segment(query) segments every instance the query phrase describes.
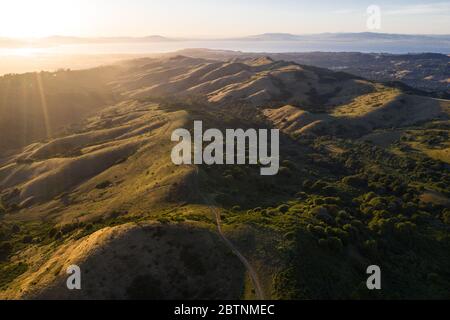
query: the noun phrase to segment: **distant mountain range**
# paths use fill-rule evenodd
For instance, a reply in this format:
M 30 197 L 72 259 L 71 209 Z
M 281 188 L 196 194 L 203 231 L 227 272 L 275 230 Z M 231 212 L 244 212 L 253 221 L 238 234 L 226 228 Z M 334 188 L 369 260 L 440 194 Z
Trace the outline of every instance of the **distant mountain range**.
M 286 33 L 267 33 L 243 37 L 229 38 L 222 39 L 214 38 L 207 39 L 185 38 L 171 38 L 158 35 L 154 35 L 142 37 L 96 37 L 92 38 L 65 36 L 54 36 L 30 40 L 4 38 L 0 38 L 0 47 L 6 48 L 13 47 L 30 46 L 28 45 L 43 46 L 77 44 L 104 43 L 135 43 L 185 41 L 267 41 L 294 42 L 333 42 L 340 43 L 345 42 L 349 43 L 356 42 L 370 42 L 377 41 L 386 42 L 397 41 L 420 42 L 425 46 L 429 44 L 437 45 L 435 44 L 445 45 L 450 47 L 450 35 L 417 35 L 395 34 L 381 33 L 364 32 L 360 33 L 327 33 L 298 35 Z
M 235 40 L 256 41 L 375 41 L 406 41 L 450 41 L 450 35 L 418 35 L 396 34 L 383 33 L 364 32 L 360 33 L 326 33 L 316 34 L 298 35 L 286 33 L 268 33 L 235 39 Z
M 213 59 L 225 61 L 231 59 L 242 60 L 268 57 L 277 61 L 291 61 L 296 63 L 350 73 L 368 79 L 380 82 L 401 82 L 413 88 L 440 98 L 450 99 L 450 56 L 443 54 L 431 53 L 409 54 L 368 53 L 352 52 L 302 52 L 280 53 L 255 53 L 235 51 L 196 49 L 185 49 L 172 54 L 177 55 L 183 55 L 196 58 Z

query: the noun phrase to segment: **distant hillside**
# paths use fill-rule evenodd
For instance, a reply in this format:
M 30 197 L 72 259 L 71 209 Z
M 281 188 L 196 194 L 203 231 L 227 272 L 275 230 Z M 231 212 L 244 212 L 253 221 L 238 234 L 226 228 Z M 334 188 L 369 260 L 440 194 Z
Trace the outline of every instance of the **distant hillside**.
M 107 82 L 111 80 L 113 76 L 117 74 L 118 69 L 113 67 L 105 67 L 79 71 L 66 71 L 31 73 L 19 75 L 7 75 L 0 78 L 0 137 L 0 158 L 7 149 L 21 147 L 39 140 L 52 138 L 69 127 L 82 119 L 87 115 L 108 104 L 115 100 L 114 94 L 107 86 Z
M 363 103 L 380 107 L 405 94 L 418 94 L 412 89 L 400 84 L 381 85 L 347 73 L 303 65 L 292 62 L 279 61 L 263 56 L 222 61 L 183 56 L 179 56 L 165 58 L 132 60 L 115 66 L 79 71 L 67 71 L 32 73 L 21 75 L 8 75 L 0 78 L 0 93 L 3 98 L 0 102 L 0 130 L 3 138 L 0 142 L 1 149 L 18 148 L 42 139 L 54 138 L 96 110 L 125 97 L 132 99 L 175 97 L 181 98 L 197 97 L 209 103 L 222 106 L 232 103 L 246 104 L 265 107 L 277 107 L 289 104 L 316 114 L 331 113 L 338 108 L 351 105 L 370 97 L 377 97 Z
M 246 37 L 238 38 L 244 40 L 271 41 L 421 41 L 425 43 L 430 42 L 450 42 L 450 35 L 420 35 L 398 34 L 379 33 L 371 32 L 362 32 L 360 33 L 332 33 L 306 34 L 298 35 L 286 33 L 266 33 L 258 35 L 254 35 Z
M 450 57 L 447 55 L 434 53 L 412 54 L 393 54 L 371 53 L 347 52 L 316 52 L 294 53 L 245 53 L 233 51 L 219 50 L 193 49 L 188 49 L 175 53 L 199 58 L 229 60 L 227 59 L 249 59 L 268 56 L 275 60 L 292 61 L 300 64 L 320 67 L 330 69 L 336 71 L 343 71 L 368 79 L 380 82 L 400 81 L 413 88 L 431 93 L 438 97 L 450 99 Z
M 245 42 L 250 44 L 253 42 L 274 42 L 274 45 L 281 45 L 282 43 L 302 45 L 306 51 L 313 51 L 307 48 L 318 48 L 312 50 L 331 51 L 349 51 L 349 48 L 354 48 L 350 51 L 377 52 L 423 52 L 431 52 L 450 53 L 450 35 L 418 35 L 363 32 L 359 33 L 331 33 L 309 34 L 267 33 L 243 37 L 227 38 L 217 38 L 201 39 L 193 37 L 187 38 L 173 38 L 157 35 L 153 35 L 141 37 L 92 37 L 60 36 L 58 35 L 30 40 L 12 39 L 0 39 L 0 47 L 14 47 L 26 45 L 40 46 L 74 44 L 109 43 L 145 43 L 179 41 L 187 41 L 204 42 L 206 48 L 208 43 L 213 43 L 220 47 L 223 41 L 230 42 Z
M 164 59 L 143 59 L 132 62 L 126 67 L 131 68 L 129 73 L 114 83 L 118 91 L 126 91 L 126 95 L 135 98 L 152 96 L 156 97 L 169 96 L 197 96 L 204 97 L 211 103 L 224 104 L 230 102 L 236 102 L 249 103 L 253 105 L 279 105 L 285 102 L 301 105 L 318 110 L 337 104 L 347 103 L 357 96 L 375 91 L 375 86 L 368 81 L 349 74 L 331 71 L 284 61 L 275 61 L 266 57 L 237 61 L 218 61 L 193 58 L 182 56 L 177 56 Z

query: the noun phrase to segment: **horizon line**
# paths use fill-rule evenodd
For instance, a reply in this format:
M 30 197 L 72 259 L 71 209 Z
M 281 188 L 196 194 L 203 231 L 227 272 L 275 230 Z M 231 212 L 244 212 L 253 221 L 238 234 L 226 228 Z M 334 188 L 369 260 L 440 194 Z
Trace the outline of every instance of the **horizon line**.
M 307 33 L 274 32 L 267 32 L 255 34 L 239 35 L 234 36 L 230 35 L 225 36 L 211 35 L 201 35 L 179 36 L 168 36 L 161 34 L 133 35 L 94 35 L 92 36 L 76 35 L 53 34 L 39 37 L 13 37 L 0 35 L 0 39 L 25 40 L 38 40 L 52 38 L 56 37 L 67 38 L 95 39 L 122 38 L 134 38 L 159 37 L 169 39 L 192 39 L 192 38 L 205 40 L 210 39 L 226 39 L 245 38 L 266 35 L 278 35 L 301 36 L 309 36 L 331 34 L 368 34 L 391 35 L 420 36 L 450 36 L 450 33 L 397 33 L 387 32 L 365 31 L 339 31 L 337 32 L 329 32 Z

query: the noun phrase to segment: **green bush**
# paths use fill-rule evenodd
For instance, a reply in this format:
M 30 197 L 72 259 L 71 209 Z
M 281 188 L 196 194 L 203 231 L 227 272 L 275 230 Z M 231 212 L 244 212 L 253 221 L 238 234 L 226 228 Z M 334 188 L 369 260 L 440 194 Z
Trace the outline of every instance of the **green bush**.
M 376 255 L 378 252 L 378 245 L 376 240 L 365 240 L 363 244 L 363 248 L 366 253 L 372 256 Z
M 113 184 L 109 181 L 106 181 L 102 182 L 96 185 L 96 189 L 105 189 L 111 186 Z
M 342 182 L 345 184 L 356 188 L 367 187 L 367 183 L 365 179 L 360 176 L 356 175 L 352 176 L 349 176 L 342 179 Z
M 25 235 L 22 239 L 22 242 L 26 244 L 28 244 L 32 243 L 33 239 L 33 237 L 29 235 Z
M 328 238 L 328 245 L 331 250 L 339 252 L 342 251 L 343 247 L 343 243 L 342 243 L 341 239 L 340 239 L 336 237 L 332 237 Z
M 341 252 L 343 248 L 344 247 L 342 242 L 339 238 L 335 237 L 330 237 L 326 238 L 322 238 L 318 240 L 318 243 L 320 247 L 331 251 L 336 253 L 337 252 Z
M 290 207 L 288 205 L 284 204 L 278 207 L 279 212 L 283 213 L 284 214 L 288 212 Z
M 5 260 L 6 260 L 8 256 L 9 256 L 12 251 L 13 247 L 11 243 L 9 242 L 3 242 L 1 243 L 0 244 L 0 261 Z
M 405 222 L 398 223 L 395 225 L 395 229 L 398 234 L 403 235 L 410 236 L 414 235 L 414 233 L 417 227 L 414 223 L 407 221 Z
M 162 218 L 158 218 L 157 221 L 162 224 L 168 224 L 170 223 L 170 219 L 166 217 L 160 217 Z

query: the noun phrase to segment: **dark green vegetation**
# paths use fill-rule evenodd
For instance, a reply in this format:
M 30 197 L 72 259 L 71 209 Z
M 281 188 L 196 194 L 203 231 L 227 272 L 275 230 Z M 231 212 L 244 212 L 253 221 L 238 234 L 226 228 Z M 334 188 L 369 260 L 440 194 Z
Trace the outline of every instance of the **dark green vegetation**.
M 271 183 L 246 175 L 241 167 L 231 168 L 215 175 L 221 174 L 223 186 L 215 200 L 222 202 L 228 209 L 224 214 L 224 222 L 234 226 L 245 224 L 263 232 L 275 232 L 281 235 L 276 245 L 281 250 L 286 266 L 274 277 L 275 297 L 292 299 L 353 298 L 411 298 L 449 298 L 450 262 L 449 210 L 447 205 L 422 198 L 429 189 L 446 197 L 450 197 L 450 177 L 447 164 L 425 159 L 417 161 L 393 155 L 368 144 L 356 144 L 349 141 L 338 141 L 339 146 L 348 150 L 338 155 L 327 152 L 328 141 L 323 139 L 300 142 L 317 152 L 318 160 L 309 162 L 294 155 L 284 160 L 282 174 Z M 371 295 L 365 286 L 365 269 L 372 264 L 381 266 L 383 273 L 383 292 Z M 256 201 L 256 192 L 267 201 Z M 249 189 L 251 183 L 255 188 Z
M 417 160 L 396 156 L 367 144 L 357 144 L 347 141 L 339 141 L 338 146 L 346 151 L 338 155 L 328 154 L 329 160 L 321 164 L 325 169 L 341 166 L 339 170 L 331 170 L 334 174 L 314 182 L 304 181 L 302 191 L 308 193 L 299 199 L 288 202 L 289 208 L 287 212 L 300 220 L 300 225 L 293 227 L 292 234 L 288 237 L 287 254 L 293 255 L 295 267 L 280 276 L 286 280 L 281 283 L 280 295 L 290 297 L 366 298 L 371 297 L 365 287 L 364 269 L 371 264 L 380 265 L 383 271 L 383 291 L 378 294 L 378 298 L 448 298 L 450 275 L 448 271 L 450 242 L 445 216 L 448 209 L 443 205 L 431 202 L 424 202 L 421 197 L 428 189 L 438 191 L 449 197 L 450 175 L 446 164 L 425 159 Z M 314 141 L 314 149 L 319 150 L 325 146 L 327 141 Z M 325 280 L 328 285 L 325 289 L 317 284 Z M 295 282 L 289 289 L 285 287 Z M 305 257 L 311 257 L 306 263 Z
M 34 243 L 50 243 L 54 241 L 49 235 L 50 226 L 44 223 L 35 223 L 19 224 L 0 223 L 0 289 L 4 289 L 9 283 L 29 269 L 26 263 L 11 260 L 15 253 L 25 249 Z
M 281 166 L 279 175 L 272 177 L 260 177 L 258 166 L 201 166 L 201 189 L 223 207 L 222 222 L 231 229 L 246 229 L 246 235 L 235 237 L 239 245 L 250 253 L 256 251 L 255 259 L 266 261 L 280 259 L 282 267 L 272 276 L 273 297 L 284 299 L 396 299 L 449 298 L 450 278 L 450 212 L 449 205 L 450 165 L 417 152 L 398 152 L 397 143 L 391 148 L 381 148 L 371 143 L 352 140 L 337 136 L 295 136 L 282 135 L 281 140 Z M 264 128 L 270 126 L 256 110 L 243 106 L 220 111 L 201 112 L 205 127 L 217 127 Z M 373 292 L 366 289 L 367 267 L 374 264 L 381 266 L 383 291 Z M 447 132 L 440 123 L 441 131 L 428 133 L 420 137 L 432 145 L 447 141 Z M 197 103 L 191 103 L 165 104 L 171 108 L 182 108 L 190 111 L 194 118 L 203 107 Z M 260 242 L 262 235 L 272 235 L 268 243 Z M 409 129 L 399 141 L 410 140 Z M 269 250 L 267 245 L 278 249 Z

